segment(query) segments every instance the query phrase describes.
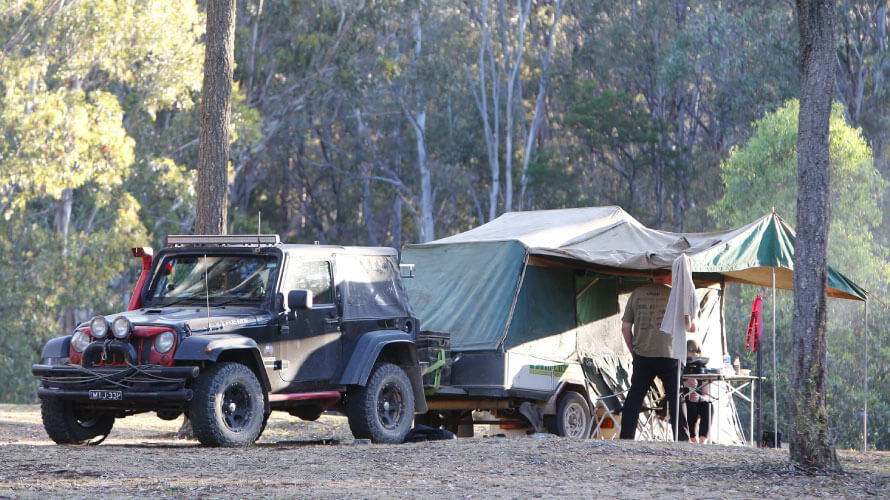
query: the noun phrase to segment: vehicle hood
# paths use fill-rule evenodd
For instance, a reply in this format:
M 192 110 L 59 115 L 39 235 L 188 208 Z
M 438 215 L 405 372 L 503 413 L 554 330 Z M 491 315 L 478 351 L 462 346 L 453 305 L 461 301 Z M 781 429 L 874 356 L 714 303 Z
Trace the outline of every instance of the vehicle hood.
M 271 314 L 261 308 L 246 306 L 210 307 L 209 318 L 207 308 L 191 306 L 176 306 L 168 308 L 148 308 L 124 312 L 105 316 L 106 320 L 110 322 L 121 316 L 127 317 L 135 326 L 165 326 L 172 327 L 177 330 L 187 330 L 195 334 L 231 332 L 246 327 L 268 323 L 272 319 Z

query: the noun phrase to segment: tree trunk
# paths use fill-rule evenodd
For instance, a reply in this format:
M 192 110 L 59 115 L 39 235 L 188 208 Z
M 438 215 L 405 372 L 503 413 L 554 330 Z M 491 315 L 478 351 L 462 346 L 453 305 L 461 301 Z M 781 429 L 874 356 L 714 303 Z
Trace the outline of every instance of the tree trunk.
M 434 240 L 433 197 L 431 182 L 431 176 L 425 138 L 426 130 L 426 111 L 420 111 L 414 118 L 413 122 L 415 129 L 417 149 L 417 165 L 421 181 L 421 205 L 420 209 L 422 222 L 422 226 L 420 229 L 420 242 L 424 243 Z
M 518 32 L 514 49 L 511 54 L 506 34 L 508 26 L 505 20 L 505 9 L 503 0 L 499 0 L 497 8 L 501 26 L 501 41 L 504 65 L 511 64 L 506 82 L 505 117 L 505 172 L 504 176 L 505 188 L 504 212 L 509 212 L 513 210 L 513 190 L 512 173 L 514 126 L 513 114 L 515 110 L 521 115 L 522 110 L 521 93 L 517 99 L 514 94 L 519 82 L 519 75 L 522 64 L 526 25 L 529 16 L 531 4 L 530 0 L 526 0 L 525 4 L 517 1 Z
M 405 112 L 409 114 L 409 119 L 415 130 L 415 139 L 417 151 L 417 167 L 421 183 L 421 191 L 420 210 L 422 222 L 422 226 L 419 230 L 420 243 L 428 242 L 434 240 L 433 195 L 430 165 L 426 139 L 427 130 L 426 121 L 427 115 L 425 97 L 421 82 L 417 81 L 415 85 L 417 111 L 413 113 L 406 108 Z M 419 10 L 414 10 L 412 14 L 412 34 L 414 38 L 414 58 L 415 62 L 419 67 L 422 55 L 422 34 L 421 15 Z
M 829 434 L 826 400 L 826 373 L 827 355 L 825 334 L 827 291 L 827 242 L 830 212 L 829 193 L 829 124 L 835 76 L 834 2 L 827 0 L 797 0 L 798 20 L 800 35 L 800 70 L 801 80 L 798 143 L 798 177 L 797 240 L 795 244 L 793 333 L 790 408 L 790 456 L 793 461 L 806 468 L 836 469 L 839 463 Z
M 234 55 L 235 0 L 208 0 L 206 11 L 205 57 L 201 104 L 201 125 L 199 145 L 197 200 L 195 234 L 227 234 L 227 173 L 229 149 L 228 133 L 230 121 Z M 181 438 L 194 438 L 192 427 L 186 413 L 182 426 L 176 434 Z
M 231 108 L 235 14 L 235 0 L 207 0 L 204 74 L 201 103 L 201 126 L 199 147 L 197 203 L 195 232 L 199 234 L 225 234 L 227 225 L 227 172 L 229 148 L 228 134 Z
M 498 71 L 490 39 L 490 28 L 487 15 L 489 9 L 487 0 L 482 0 L 478 22 L 482 32 L 479 55 L 478 77 L 473 77 L 468 66 L 464 66 L 477 108 L 483 121 L 483 129 L 486 146 L 491 182 L 489 189 L 489 208 L 488 221 L 493 220 L 497 215 L 500 180 L 499 151 L 499 86 Z M 489 120 L 488 101 L 489 84 L 491 93 L 493 118 Z M 491 72 L 491 82 L 487 85 L 486 74 L 487 70 Z M 489 54 L 489 68 L 486 67 L 486 54 Z
M 62 241 L 62 256 L 63 260 L 67 260 L 69 256 L 69 251 L 68 238 L 71 220 L 73 205 L 73 190 L 69 188 L 63 190 L 61 199 L 56 201 L 54 220 L 54 228 L 57 235 L 59 235 Z M 64 305 L 61 310 L 58 321 L 61 335 L 66 335 L 73 331 L 76 325 L 74 312 L 74 308 L 70 305 Z
M 368 236 L 368 243 L 372 246 L 378 246 L 377 231 L 371 204 L 372 196 L 370 183 L 369 166 L 362 167 L 362 216 L 364 220 L 366 229 Z
M 525 206 L 525 198 L 528 180 L 528 165 L 534 153 L 535 140 L 544 114 L 543 109 L 546 96 L 551 56 L 556 37 L 556 31 L 564 5 L 562 0 L 558 0 L 552 24 L 547 37 L 547 46 L 541 59 L 541 64 L 538 93 L 536 98 L 534 112 L 530 129 L 526 141 L 521 172 L 520 185 L 520 199 L 518 209 L 523 210 Z

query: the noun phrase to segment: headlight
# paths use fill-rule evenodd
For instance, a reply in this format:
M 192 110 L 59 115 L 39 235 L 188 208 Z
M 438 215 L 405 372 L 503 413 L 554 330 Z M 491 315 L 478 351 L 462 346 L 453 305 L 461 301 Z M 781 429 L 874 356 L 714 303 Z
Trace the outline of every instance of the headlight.
M 109 327 L 108 323 L 103 316 L 97 316 L 92 318 L 90 322 L 91 335 L 97 339 L 102 339 L 106 338 L 108 333 Z
M 91 340 L 89 335 L 82 331 L 76 331 L 71 340 L 71 345 L 74 351 L 78 353 L 82 353 L 86 347 L 90 344 Z
M 169 351 L 173 347 L 175 339 L 174 333 L 170 331 L 166 331 L 161 333 L 155 337 L 154 345 L 155 351 L 162 354 Z
M 115 338 L 122 340 L 128 338 L 132 330 L 132 325 L 126 317 L 120 316 L 115 319 L 112 323 L 112 332 Z

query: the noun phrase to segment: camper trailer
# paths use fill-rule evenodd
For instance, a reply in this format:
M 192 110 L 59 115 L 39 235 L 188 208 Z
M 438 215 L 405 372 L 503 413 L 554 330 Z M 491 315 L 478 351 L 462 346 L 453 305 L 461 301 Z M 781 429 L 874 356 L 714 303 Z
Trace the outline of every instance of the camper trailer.
M 631 290 L 649 280 L 654 270 L 669 269 L 675 259 L 684 254 L 690 257 L 701 312 L 696 333 L 688 335 L 700 342 L 710 370 L 722 370 L 727 348 L 723 317 L 723 294 L 727 281 L 769 286 L 770 268 L 775 270 L 779 288 L 791 289 L 791 259 L 793 255 L 793 232 L 774 212 L 740 229 L 710 233 L 674 233 L 648 229 L 619 207 L 594 207 L 527 212 L 511 212 L 469 231 L 424 244 L 406 246 L 402 251 L 401 264 L 412 268 L 413 279 L 404 280 L 409 299 L 420 322 L 419 355 L 430 371 L 425 381 L 429 411 L 422 420 L 456 430 L 460 436 L 472 434 L 473 424 L 486 423 L 508 428 L 522 426 L 580 438 L 596 431 L 602 438 L 612 435 L 605 427 L 620 423 L 620 411 L 632 372 L 632 358 L 621 337 L 620 318 Z M 731 396 L 719 400 L 713 441 L 726 444 L 741 444 L 752 437 L 743 435 Z M 671 430 L 666 420 L 650 414 L 642 417 L 637 436 L 666 439 Z M 829 278 L 829 295 L 853 298 L 864 296 L 864 291 L 832 269 Z M 660 407 L 658 390 L 652 392 L 647 406 L 654 410 Z

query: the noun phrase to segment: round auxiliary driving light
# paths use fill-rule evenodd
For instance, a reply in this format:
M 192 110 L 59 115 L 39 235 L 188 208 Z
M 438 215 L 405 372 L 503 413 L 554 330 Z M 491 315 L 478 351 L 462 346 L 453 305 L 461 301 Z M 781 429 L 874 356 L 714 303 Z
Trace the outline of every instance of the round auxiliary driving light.
M 71 340 L 71 345 L 74 351 L 78 353 L 82 353 L 89 344 L 90 344 L 91 340 L 89 335 L 82 331 L 76 331 Z
M 102 339 L 106 338 L 109 330 L 109 326 L 107 322 L 103 316 L 97 316 L 92 318 L 89 324 L 90 326 L 92 336 L 97 339 Z
M 132 331 L 132 324 L 126 317 L 120 316 L 115 319 L 112 323 L 112 332 L 115 338 L 120 340 L 124 340 L 128 338 Z
M 162 354 L 168 352 L 173 346 L 175 338 L 173 332 L 169 331 L 164 331 L 155 337 L 154 345 L 155 351 Z

